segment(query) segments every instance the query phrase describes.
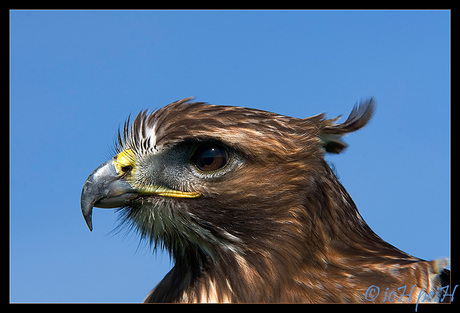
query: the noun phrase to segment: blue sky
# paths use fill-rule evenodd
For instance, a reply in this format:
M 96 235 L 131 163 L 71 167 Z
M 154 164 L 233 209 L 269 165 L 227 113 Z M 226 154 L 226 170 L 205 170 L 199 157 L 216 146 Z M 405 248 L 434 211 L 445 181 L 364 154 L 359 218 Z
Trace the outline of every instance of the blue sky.
M 334 165 L 343 184 L 352 196 L 364 218 L 377 234 L 400 249 L 424 259 L 450 256 L 450 11 L 10 11 L 10 302 L 140 302 L 171 268 L 169 256 L 161 250 L 154 254 L 131 233 L 113 231 L 118 224 L 116 211 L 95 209 L 93 216 L 94 231 L 89 233 L 80 210 L 80 196 L 83 183 L 92 170 L 111 157 L 118 129 L 130 114 L 135 115 L 141 110 L 158 108 L 178 99 L 193 96 L 200 101 L 257 108 L 296 117 L 307 117 L 323 112 L 329 117 L 348 114 L 359 99 L 374 96 L 377 102 L 376 116 L 365 128 L 346 137 L 349 148 L 340 155 L 326 157 Z

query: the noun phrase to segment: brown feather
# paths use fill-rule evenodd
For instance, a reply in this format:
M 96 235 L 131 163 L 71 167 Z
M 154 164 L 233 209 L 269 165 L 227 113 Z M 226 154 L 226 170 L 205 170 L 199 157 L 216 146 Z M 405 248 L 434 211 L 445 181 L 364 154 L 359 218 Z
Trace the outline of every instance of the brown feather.
M 406 294 L 415 285 L 412 298 L 406 297 L 403 302 L 415 302 L 421 290 L 434 290 L 441 286 L 439 275 L 445 265 L 436 261 L 425 261 L 410 255 L 394 247 L 377 236 L 364 221 L 350 196 L 324 160 L 324 152 L 339 153 L 347 146 L 340 137 L 366 126 L 376 108 L 372 98 L 355 107 L 344 123 L 336 124 L 336 119 L 325 119 L 323 114 L 304 119 L 295 118 L 264 111 L 239 107 L 210 105 L 198 102 L 189 102 L 188 98 L 173 103 L 151 114 L 141 112 L 129 127 L 125 124 L 123 136 L 119 136 L 119 150 L 130 148 L 142 153 L 149 149 L 163 151 L 187 141 L 219 142 L 241 154 L 245 161 L 237 168 L 222 177 L 192 187 L 203 196 L 195 199 L 149 199 L 159 210 L 156 214 L 165 221 L 163 235 L 147 234 L 154 241 L 161 241 L 174 258 L 175 266 L 148 296 L 144 302 L 237 302 L 241 303 L 264 302 L 287 303 L 367 303 L 366 292 L 371 285 L 379 286 L 381 292 L 372 302 L 389 302 L 384 296 L 384 290 L 395 291 L 400 287 L 407 286 Z M 132 208 L 125 212 L 127 219 L 140 220 L 142 209 Z

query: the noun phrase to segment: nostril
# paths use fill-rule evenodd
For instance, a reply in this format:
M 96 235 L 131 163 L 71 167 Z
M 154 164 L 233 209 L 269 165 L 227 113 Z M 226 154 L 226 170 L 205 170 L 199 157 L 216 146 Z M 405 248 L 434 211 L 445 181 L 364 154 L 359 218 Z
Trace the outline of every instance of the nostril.
M 133 167 L 130 165 L 125 166 L 121 167 L 121 171 L 124 173 L 130 172 L 131 171 Z

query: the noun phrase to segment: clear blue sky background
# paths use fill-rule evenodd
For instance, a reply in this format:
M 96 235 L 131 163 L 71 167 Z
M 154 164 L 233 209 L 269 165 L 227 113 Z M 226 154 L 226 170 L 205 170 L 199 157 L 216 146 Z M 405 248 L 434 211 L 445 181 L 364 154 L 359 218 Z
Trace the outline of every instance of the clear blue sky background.
M 100 164 L 110 158 L 118 128 L 127 117 L 147 108 L 154 109 L 191 95 L 200 101 L 258 108 L 296 117 L 306 117 L 324 112 L 330 117 L 348 113 L 360 98 L 375 96 L 378 105 L 375 116 L 368 126 L 345 139 L 351 145 L 342 155 L 326 157 L 335 166 L 341 181 L 350 193 L 368 224 L 384 239 L 403 250 L 424 259 L 449 257 L 450 247 L 450 11 L 108 11 L 10 11 L 10 39 L 10 302 L 140 302 L 171 268 L 169 256 L 161 251 L 155 255 L 132 234 L 112 232 L 117 225 L 117 214 L 112 210 L 95 209 L 93 217 L 94 231 L 89 233 L 80 210 L 80 195 L 85 178 Z

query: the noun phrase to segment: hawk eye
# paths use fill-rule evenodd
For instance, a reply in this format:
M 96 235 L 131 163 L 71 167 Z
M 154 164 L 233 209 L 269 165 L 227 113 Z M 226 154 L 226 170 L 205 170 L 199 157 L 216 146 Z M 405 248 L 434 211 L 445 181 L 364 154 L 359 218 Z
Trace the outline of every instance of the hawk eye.
M 191 154 L 190 161 L 201 171 L 206 172 L 210 172 L 218 170 L 226 166 L 229 159 L 229 155 L 226 149 L 218 145 L 210 144 L 206 144 L 198 147 L 192 155 Z

